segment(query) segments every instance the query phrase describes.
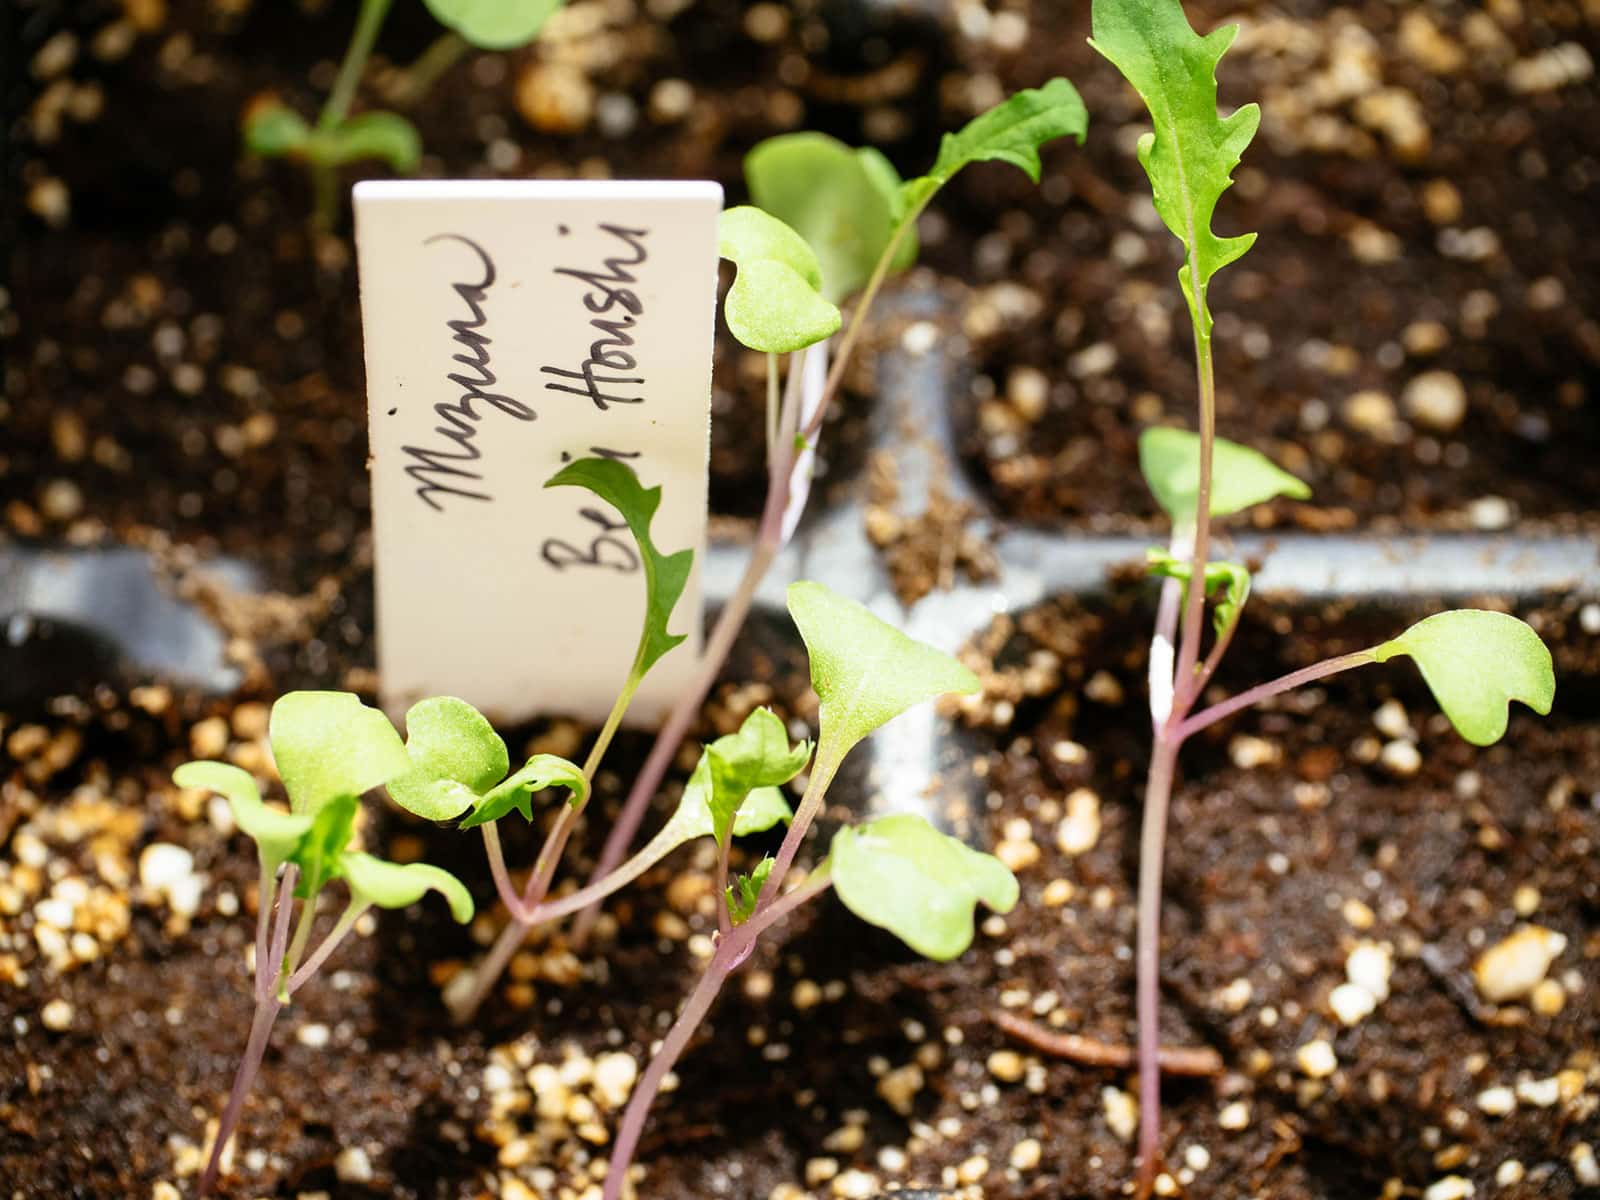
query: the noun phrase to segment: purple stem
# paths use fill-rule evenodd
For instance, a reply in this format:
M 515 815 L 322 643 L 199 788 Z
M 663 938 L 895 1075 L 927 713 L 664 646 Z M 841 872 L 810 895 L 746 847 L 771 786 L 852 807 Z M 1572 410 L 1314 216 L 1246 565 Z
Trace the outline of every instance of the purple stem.
M 1159 1031 L 1160 911 L 1165 832 L 1181 737 L 1175 734 L 1173 723 L 1169 721 L 1157 735 L 1148 776 L 1141 832 L 1137 908 L 1136 962 L 1136 1000 L 1140 1097 L 1139 1171 L 1136 1195 L 1147 1196 L 1153 1184 L 1160 1146 L 1160 1048 Z
M 1214 723 L 1269 698 L 1316 680 L 1376 661 L 1372 650 L 1363 650 L 1324 661 L 1256 686 L 1193 715 L 1182 721 L 1178 729 L 1179 739 L 1184 739 Z

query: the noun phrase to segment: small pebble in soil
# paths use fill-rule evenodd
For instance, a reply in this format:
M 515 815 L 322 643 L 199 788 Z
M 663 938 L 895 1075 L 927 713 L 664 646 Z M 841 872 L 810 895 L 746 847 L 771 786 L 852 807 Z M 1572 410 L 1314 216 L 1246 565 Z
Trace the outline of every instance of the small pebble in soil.
M 1483 952 L 1472 967 L 1479 993 L 1490 1003 L 1503 1003 L 1525 997 L 1543 980 L 1550 966 L 1566 948 L 1567 940 L 1561 933 L 1536 925 L 1525 925 Z
M 1138 1102 L 1127 1092 L 1112 1086 L 1102 1088 L 1102 1106 L 1106 1122 L 1112 1133 L 1123 1142 L 1131 1142 L 1137 1132 L 1138 1120 Z
M 987 1061 L 989 1073 L 1002 1082 L 1009 1083 L 1019 1082 L 1024 1076 L 1026 1069 L 1025 1061 L 1020 1054 L 1009 1050 L 1001 1050 L 990 1055 Z
M 1537 1108 L 1549 1108 L 1557 1104 L 1561 1097 L 1561 1084 L 1557 1077 L 1553 1076 L 1535 1080 L 1531 1079 L 1518 1080 L 1515 1089 L 1516 1097 L 1521 1102 Z
M 296 1039 L 301 1045 L 314 1049 L 326 1047 L 330 1039 L 330 1031 L 326 1025 L 318 1023 L 309 1023 L 299 1027 L 296 1032 Z
M 1058 827 L 1056 842 L 1062 853 L 1075 856 L 1092 849 L 1098 840 L 1101 829 L 1100 806 L 1099 797 L 1089 789 L 1080 788 L 1071 793 L 1066 799 L 1067 813 Z
M 1338 1061 L 1332 1046 L 1326 1039 L 1316 1038 L 1300 1046 L 1296 1052 L 1296 1061 L 1299 1068 L 1308 1078 L 1321 1079 L 1331 1076 L 1338 1068 Z
M 1424 1200 L 1464 1200 L 1475 1195 L 1475 1185 L 1469 1180 L 1460 1176 L 1446 1176 L 1429 1186 L 1424 1193 Z
M 1503 530 L 1511 524 L 1514 515 L 1510 503 L 1502 497 L 1494 496 L 1485 496 L 1472 501 L 1468 507 L 1468 518 L 1475 529 L 1488 532 Z
M 1008 1155 L 1008 1162 L 1011 1167 L 1019 1171 L 1030 1171 L 1037 1168 L 1042 1158 L 1042 1145 L 1036 1138 L 1025 1138 L 1015 1144 Z
M 1223 1107 L 1218 1114 L 1218 1124 L 1222 1129 L 1230 1131 L 1241 1131 L 1249 1126 L 1251 1118 L 1250 1106 L 1245 1101 L 1233 1101 Z
M 1507 1115 L 1515 1110 L 1517 1102 L 1515 1092 L 1510 1088 L 1500 1084 L 1481 1091 L 1476 1098 L 1476 1106 L 1487 1115 L 1497 1117 Z
M 1409 778 L 1417 774 L 1422 764 L 1422 758 L 1415 744 L 1408 740 L 1396 739 L 1385 743 L 1379 756 L 1380 765 L 1388 772 L 1398 778 Z
M 1521 1182 L 1525 1176 L 1525 1169 L 1522 1163 L 1516 1159 L 1507 1159 L 1496 1169 L 1495 1180 L 1497 1185 L 1503 1187 L 1511 1187 Z
M 343 1183 L 362 1184 L 371 1182 L 374 1176 L 373 1168 L 367 1152 L 360 1147 L 352 1146 L 341 1151 L 335 1161 L 335 1172 L 338 1179 Z
M 75 1014 L 74 1009 L 70 1002 L 57 997 L 45 1004 L 40 1013 L 40 1019 L 45 1028 L 53 1032 L 62 1032 L 70 1028 Z
M 1581 1142 L 1574 1146 L 1569 1156 L 1574 1174 L 1579 1184 L 1587 1188 L 1600 1187 L 1600 1164 L 1597 1160 L 1593 1146 L 1586 1142 Z

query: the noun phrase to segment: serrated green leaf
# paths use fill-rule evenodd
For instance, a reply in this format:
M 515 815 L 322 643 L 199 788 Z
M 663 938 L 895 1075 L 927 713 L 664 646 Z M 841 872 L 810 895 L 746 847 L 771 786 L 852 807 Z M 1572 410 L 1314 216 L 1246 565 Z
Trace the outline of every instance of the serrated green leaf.
M 710 808 L 711 782 L 709 757 L 704 751 L 691 776 L 670 822 L 677 844 L 699 837 L 715 835 L 716 829 Z M 764 831 L 791 819 L 792 811 L 781 789 L 775 786 L 754 788 L 739 807 L 733 826 L 734 836 L 747 836 Z
M 437 891 L 447 900 L 454 919 L 463 924 L 473 919 L 475 905 L 467 889 L 455 876 L 440 868 L 425 863 L 395 864 L 362 852 L 350 852 L 342 856 L 340 869 L 353 898 L 358 902 L 388 909 L 404 908 L 418 901 L 429 890 Z
M 709 788 L 707 804 L 712 820 L 712 831 L 719 844 L 726 840 L 748 798 L 757 788 L 773 788 L 786 783 L 801 771 L 809 760 L 812 747 L 806 741 L 790 747 L 787 731 L 781 719 L 767 708 L 757 708 L 748 715 L 738 731 L 716 739 L 703 754 Z
M 206 788 L 221 794 L 228 802 L 237 827 L 255 841 L 263 868 L 270 877 L 281 864 L 290 860 L 312 826 L 312 815 L 286 813 L 263 804 L 255 779 L 241 768 L 220 762 L 201 761 L 183 764 L 174 771 L 174 783 L 183 788 Z
M 303 154 L 312 131 L 310 126 L 299 114 L 275 98 L 253 105 L 246 116 L 243 129 L 244 142 L 249 152 L 266 157 L 287 157 Z
M 353 693 L 298 690 L 284 695 L 273 706 L 269 723 L 269 737 L 273 756 L 295 813 L 313 813 L 338 797 L 357 797 L 409 770 L 412 764 L 397 732 L 383 712 L 363 704 Z
M 1146 429 L 1139 439 L 1140 468 L 1157 502 L 1179 528 L 1192 527 L 1197 509 L 1200 471 L 1200 437 L 1195 433 L 1166 427 Z M 1302 481 L 1278 467 L 1258 451 L 1220 437 L 1214 440 L 1214 449 L 1210 511 L 1212 517 L 1227 516 L 1280 495 L 1303 500 L 1311 496 L 1310 488 Z
M 487 50 L 508 50 L 526 45 L 536 37 L 550 16 L 561 7 L 562 0 L 423 0 L 435 19 L 476 47 Z
M 1040 88 L 1022 90 L 967 123 L 960 131 L 944 134 L 934 166 L 927 175 L 908 181 L 903 187 L 900 204 L 901 214 L 914 213 L 926 204 L 933 194 L 965 166 L 978 161 L 1001 161 L 1019 168 L 1036 184 L 1041 177 L 1040 145 L 1063 136 L 1075 136 L 1081 145 L 1087 131 L 1087 112 L 1076 89 L 1064 78 L 1054 78 Z
M 295 895 L 309 901 L 327 882 L 341 874 L 340 865 L 353 834 L 359 803 L 355 796 L 343 795 L 327 803 L 313 815 L 311 828 L 290 859 L 300 866 L 300 875 L 295 887 Z
M 792 228 L 815 252 L 821 271 L 820 291 L 825 299 L 836 304 L 863 287 L 895 233 L 900 179 L 892 164 L 872 147 L 853 149 L 825 133 L 801 132 L 772 137 L 756 145 L 744 159 L 744 173 L 753 204 Z M 892 269 L 901 270 L 915 261 L 917 250 L 915 235 L 910 230 L 897 247 Z
M 396 113 L 370 110 L 345 119 L 330 129 L 313 131 L 304 146 L 304 153 L 311 161 L 327 166 L 339 166 L 362 160 L 375 159 L 385 162 L 397 173 L 410 174 L 416 170 L 421 161 L 422 147 L 420 135 L 410 122 Z
M 1255 234 L 1218 239 L 1211 227 L 1215 206 L 1232 181 L 1231 174 L 1258 128 L 1261 113 L 1255 104 L 1246 104 L 1224 119 L 1219 117 L 1215 72 L 1219 61 L 1238 34 L 1238 25 L 1222 26 L 1203 38 L 1192 31 L 1179 0 L 1093 0 L 1091 46 L 1111 61 L 1140 94 L 1151 115 L 1154 131 L 1141 139 L 1137 154 L 1151 181 L 1155 207 L 1169 229 L 1185 246 L 1186 261 L 1179 278 L 1198 332 L 1208 338 L 1212 324 L 1205 298 L 1209 281 L 1217 271 L 1241 257 L 1254 242 Z
M 832 771 L 857 742 L 909 708 L 947 693 L 972 693 L 980 686 L 975 675 L 947 654 L 915 641 L 882 621 L 862 605 L 839 596 L 817 582 L 801 581 L 788 586 L 788 607 L 808 650 L 812 685 L 821 701 L 818 764 Z
M 734 881 L 724 892 L 733 926 L 743 924 L 754 912 L 762 891 L 774 865 L 774 860 L 770 855 L 762 859 L 750 873 L 737 875 Z
M 825 339 L 838 330 L 842 321 L 838 309 L 821 296 L 822 273 L 816 254 L 801 236 L 779 219 L 751 205 L 724 210 L 719 219 L 719 254 L 736 265 L 736 275 L 724 301 L 724 314 L 729 330 L 744 346 L 770 353 L 790 353 Z
M 406 712 L 406 749 L 412 769 L 388 782 L 388 792 L 399 806 L 427 820 L 448 820 L 466 811 L 505 776 L 510 763 L 506 746 L 487 719 L 474 707 L 456 697 L 425 698 Z
M 1220 637 L 1235 623 L 1248 598 L 1251 586 L 1251 573 L 1243 566 L 1232 562 L 1208 560 L 1205 570 L 1206 593 L 1208 597 L 1222 593 L 1213 611 L 1214 632 Z M 1189 561 L 1177 558 L 1165 550 L 1153 548 L 1146 552 L 1151 574 L 1182 580 L 1186 586 L 1192 576 L 1192 565 Z
M 460 829 L 469 829 L 500 818 L 515 810 L 520 811 L 525 820 L 532 821 L 531 797 L 534 793 L 553 787 L 565 788 L 569 793 L 568 804 L 580 808 L 587 800 L 589 787 L 581 768 L 564 758 L 549 753 L 532 756 L 523 767 L 489 790 L 477 802 L 477 807 L 460 824 Z
M 974 937 L 974 907 L 980 901 L 1000 914 L 1012 910 L 1020 893 L 1015 877 L 997 858 L 974 850 L 934 829 L 924 818 L 911 814 L 896 814 L 839 831 L 832 842 L 828 863 L 839 899 L 858 917 L 895 934 L 914 950 L 938 961 L 953 959 L 965 951 Z
M 1464 739 L 1480 746 L 1498 742 L 1507 729 L 1509 702 L 1517 699 L 1542 716 L 1548 714 L 1554 701 L 1555 683 L 1551 653 L 1531 626 L 1508 614 L 1482 610 L 1455 610 L 1428 617 L 1397 637 L 1373 649 L 1374 661 L 1381 662 L 1402 654 L 1413 658 L 1443 711 Z
M 630 677 L 636 684 L 662 656 L 685 640 L 685 635 L 671 635 L 665 627 L 688 581 L 693 561 L 693 551 L 686 549 L 664 556 L 651 541 L 650 525 L 660 503 L 661 487 L 644 488 L 631 468 L 615 459 L 589 458 L 573 461 L 545 483 L 545 487 L 582 486 L 617 510 L 627 524 L 639 550 L 645 578 L 646 602 L 644 625 Z

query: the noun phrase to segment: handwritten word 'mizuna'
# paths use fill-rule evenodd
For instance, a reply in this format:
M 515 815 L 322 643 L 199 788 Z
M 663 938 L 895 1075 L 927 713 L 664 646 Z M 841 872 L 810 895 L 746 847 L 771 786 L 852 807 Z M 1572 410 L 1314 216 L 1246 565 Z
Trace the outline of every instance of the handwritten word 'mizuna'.
M 635 344 L 631 331 L 644 308 L 641 299 L 630 286 L 638 281 L 629 269 L 646 263 L 648 254 L 643 242 L 649 231 L 604 224 L 598 228 L 622 242 L 632 255 L 604 258 L 602 271 L 558 267 L 555 273 L 572 277 L 589 286 L 582 298 L 586 311 L 597 315 L 588 323 L 603 335 L 591 343 L 587 357 L 576 370 L 544 366 L 542 372 L 573 383 L 547 382 L 545 388 L 587 397 L 603 412 L 612 404 L 637 404 L 643 402 L 643 395 L 616 395 L 604 389 L 644 384 L 642 375 L 601 375 L 597 371 L 632 372 L 639 366 L 630 349 Z

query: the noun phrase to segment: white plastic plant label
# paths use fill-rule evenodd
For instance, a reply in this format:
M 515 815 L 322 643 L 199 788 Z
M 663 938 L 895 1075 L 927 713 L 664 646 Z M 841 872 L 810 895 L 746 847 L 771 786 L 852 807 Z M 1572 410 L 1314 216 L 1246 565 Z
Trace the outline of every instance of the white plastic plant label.
M 654 722 L 688 682 L 702 639 L 701 561 L 706 540 L 711 362 L 721 188 L 710 182 L 518 181 L 362 182 L 355 187 L 356 235 L 367 365 L 380 683 L 383 705 L 395 713 L 428 694 L 458 695 L 500 721 L 550 713 L 599 720 L 608 712 L 632 661 L 644 609 L 644 584 L 636 549 L 618 513 L 582 488 L 543 486 L 565 463 L 585 456 L 615 457 L 631 466 L 645 486 L 664 489 L 651 534 L 664 553 L 692 547 L 697 567 L 669 625 L 690 639 L 663 658 L 645 679 L 629 713 L 634 723 Z

